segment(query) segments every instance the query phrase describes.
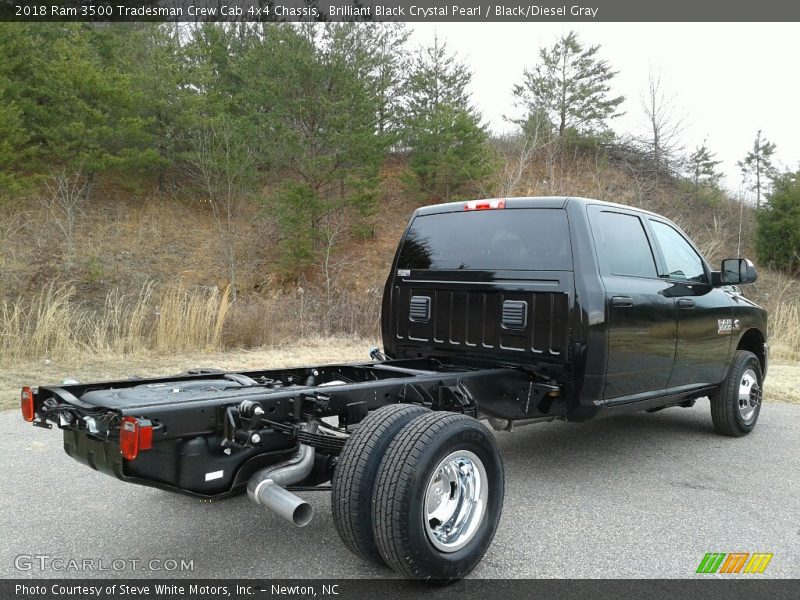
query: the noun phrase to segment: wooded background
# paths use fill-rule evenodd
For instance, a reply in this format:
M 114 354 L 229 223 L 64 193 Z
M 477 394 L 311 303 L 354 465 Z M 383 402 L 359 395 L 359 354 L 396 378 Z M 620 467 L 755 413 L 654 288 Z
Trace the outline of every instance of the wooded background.
M 396 244 L 411 211 L 424 204 L 476 197 L 562 194 L 587 196 L 649 208 L 674 219 L 698 242 L 711 262 L 741 254 L 756 258 L 761 277 L 746 292 L 771 310 L 778 349 L 795 358 L 800 342 L 797 275 L 800 268 L 800 178 L 797 172 L 780 172 L 771 163 L 775 148 L 762 131 L 753 132 L 754 146 L 742 149 L 741 171 L 749 196 L 737 199 L 722 188 L 713 149 L 683 147 L 683 120 L 654 71 L 633 103 L 648 125 L 647 133 L 618 132 L 613 126 L 625 99 L 614 92 L 614 67 L 602 58 L 602 48 L 587 44 L 570 31 L 543 48 L 510 91 L 519 110 L 503 135 L 488 130 L 468 93 L 472 73 L 438 38 L 423 48 L 411 48 L 404 24 L 117 24 L 1 23 L 0 36 L 0 359 L 103 353 L 167 352 L 257 346 L 322 335 L 376 336 L 382 287 Z

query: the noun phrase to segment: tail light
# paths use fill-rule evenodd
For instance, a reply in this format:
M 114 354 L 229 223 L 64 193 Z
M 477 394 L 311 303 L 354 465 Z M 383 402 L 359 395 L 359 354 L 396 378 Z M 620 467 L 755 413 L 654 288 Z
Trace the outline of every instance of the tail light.
M 467 211 L 476 210 L 505 209 L 505 199 L 491 199 L 489 200 L 477 200 L 469 201 L 464 204 L 463 210 Z
M 138 455 L 140 451 L 147 450 L 152 447 L 152 439 L 153 429 L 151 421 L 143 419 L 139 419 L 130 416 L 126 416 L 121 419 L 120 434 L 120 451 L 123 457 L 127 460 L 134 460 Z
M 28 422 L 33 422 L 35 416 L 34 395 L 32 389 L 29 387 L 23 387 L 21 391 L 20 403 L 23 419 Z

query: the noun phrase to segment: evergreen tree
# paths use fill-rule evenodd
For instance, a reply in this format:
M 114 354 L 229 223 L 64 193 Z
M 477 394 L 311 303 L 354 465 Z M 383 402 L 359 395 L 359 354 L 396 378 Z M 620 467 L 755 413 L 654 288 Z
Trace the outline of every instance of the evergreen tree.
M 599 45 L 585 48 L 574 31 L 570 31 L 549 48 L 544 47 L 539 50 L 540 63 L 532 70 L 525 69 L 523 83 L 513 86 L 513 92 L 518 106 L 526 111 L 520 123 L 528 121 L 532 115 L 545 114 L 561 138 L 569 128 L 583 134 L 591 134 L 607 130 L 607 120 L 621 115 L 617 111 L 625 96 L 611 96 L 611 83 L 617 72 L 612 70 L 608 62 L 598 57 Z
M 357 72 L 375 103 L 376 119 L 376 130 L 379 135 L 388 135 L 393 142 L 399 132 L 401 115 L 398 99 L 402 94 L 402 86 L 410 58 L 405 48 L 409 35 L 409 29 L 402 23 L 343 23 L 328 25 L 331 43 L 337 47 L 337 51 L 345 55 Z
M 60 165 L 74 171 L 77 167 L 91 181 L 93 174 L 113 168 L 124 171 L 133 165 L 150 165 L 153 155 L 151 140 L 142 138 L 143 121 L 137 111 L 138 103 L 132 83 L 130 66 L 120 60 L 132 38 L 113 27 L 62 23 L 4 23 L 0 37 L 0 53 L 4 58 L 0 67 L 0 78 L 5 82 L 0 91 L 4 106 L 13 108 L 26 135 L 15 142 L 16 151 L 24 160 L 25 168 L 33 172 L 43 172 Z
M 695 189 L 702 187 L 715 187 L 722 175 L 717 171 L 717 166 L 722 162 L 718 160 L 714 160 L 715 153 L 711 152 L 705 140 L 689 157 L 689 163 L 691 181 Z
M 757 212 L 757 227 L 755 243 L 757 255 L 760 261 L 775 268 L 800 275 L 800 172 L 793 172 L 776 177 L 773 189 L 763 210 Z
M 743 161 L 737 163 L 740 168 L 746 183 L 750 183 L 750 189 L 756 192 L 756 207 L 760 208 L 762 193 L 767 179 L 773 178 L 777 172 L 772 164 L 772 157 L 776 149 L 776 145 L 763 138 L 761 130 L 758 130 L 756 138 L 753 145 L 753 149 L 747 153 Z
M 403 122 L 404 141 L 410 153 L 410 168 L 415 175 L 421 190 L 440 196 L 447 202 L 468 184 L 486 176 L 491 171 L 491 160 L 486 133 L 476 109 L 471 105 L 467 87 L 471 79 L 471 72 L 447 53 L 446 46 L 436 38 L 432 46 L 422 49 L 414 61 L 411 73 L 407 81 L 405 115 Z
M 378 169 L 385 155 L 386 139 L 376 134 L 377 112 L 374 91 L 351 52 L 356 43 L 348 37 L 358 33 L 354 27 L 332 26 L 310 30 L 284 25 L 269 25 L 258 38 L 249 40 L 250 46 L 234 69 L 234 74 L 246 73 L 238 93 L 233 98 L 254 123 L 261 164 L 275 184 L 270 195 L 270 210 L 276 216 L 282 235 L 280 244 L 283 267 L 289 272 L 314 262 L 325 241 L 323 232 L 326 221 L 345 212 L 363 233 L 369 229 L 368 223 L 377 205 Z
M 126 104 L 119 106 L 120 135 L 116 138 L 124 149 L 120 152 L 126 160 L 129 169 L 156 175 L 159 188 L 163 189 L 167 172 L 177 164 L 180 156 L 188 147 L 187 130 L 197 121 L 195 97 L 189 86 L 183 48 L 180 42 L 180 24 L 139 23 L 135 24 L 116 25 L 111 29 L 114 46 L 118 51 L 114 60 L 118 68 L 127 74 L 129 85 Z
M 0 198 L 5 193 L 16 193 L 24 187 L 25 179 L 22 175 L 25 161 L 25 157 L 19 153 L 19 149 L 23 148 L 26 144 L 28 136 L 23 126 L 23 118 L 17 106 L 12 102 L 5 103 L 4 83 L 0 80 Z
M 113 74 L 104 73 L 91 45 L 91 32 L 87 27 L 61 26 L 50 24 L 45 30 L 38 25 L 31 30 L 32 42 L 37 48 L 30 57 L 33 64 L 24 66 L 19 80 L 26 80 L 19 103 L 30 124 L 32 139 L 40 144 L 46 160 L 70 164 L 83 163 L 86 170 L 92 173 L 107 167 L 109 158 L 103 145 L 111 132 L 108 110 L 114 96 Z

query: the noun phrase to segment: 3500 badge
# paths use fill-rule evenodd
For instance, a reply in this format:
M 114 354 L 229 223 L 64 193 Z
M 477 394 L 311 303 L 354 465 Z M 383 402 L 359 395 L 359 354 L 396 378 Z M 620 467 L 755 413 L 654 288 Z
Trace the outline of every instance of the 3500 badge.
M 725 319 L 718 319 L 718 334 L 723 335 L 730 335 L 734 331 L 738 331 L 740 328 L 740 323 L 739 319 L 733 319 L 727 318 Z

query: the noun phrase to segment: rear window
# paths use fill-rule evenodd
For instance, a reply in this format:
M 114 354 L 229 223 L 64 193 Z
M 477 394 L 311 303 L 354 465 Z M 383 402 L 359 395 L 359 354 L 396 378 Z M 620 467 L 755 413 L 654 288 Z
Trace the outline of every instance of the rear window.
M 566 211 L 559 209 L 501 209 L 494 210 L 456 212 L 418 216 L 413 222 L 401 248 L 397 268 L 408 269 L 455 270 L 572 270 L 572 260 Z

